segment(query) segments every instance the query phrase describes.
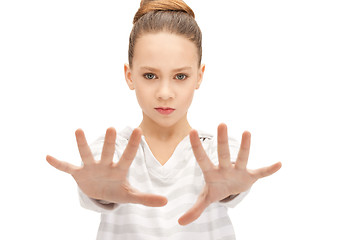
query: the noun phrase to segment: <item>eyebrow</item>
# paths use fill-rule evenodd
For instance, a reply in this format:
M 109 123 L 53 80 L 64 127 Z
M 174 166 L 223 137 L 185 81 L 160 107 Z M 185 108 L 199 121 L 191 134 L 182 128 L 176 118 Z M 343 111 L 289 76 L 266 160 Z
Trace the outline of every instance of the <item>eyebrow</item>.
M 177 71 L 190 70 L 193 68 L 191 67 L 180 67 L 182 68 L 173 69 L 173 71 Z M 142 66 L 144 67 L 141 67 L 141 69 L 144 69 L 152 71 L 158 71 L 158 69 L 146 66 Z

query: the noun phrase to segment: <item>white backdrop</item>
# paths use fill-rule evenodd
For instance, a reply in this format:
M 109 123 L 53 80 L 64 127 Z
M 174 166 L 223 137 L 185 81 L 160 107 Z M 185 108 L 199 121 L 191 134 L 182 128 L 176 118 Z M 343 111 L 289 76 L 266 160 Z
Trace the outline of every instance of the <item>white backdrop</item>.
M 203 32 L 203 61 L 207 67 L 202 85 L 195 95 L 189 114 L 189 121 L 193 128 L 205 130 L 216 134 L 217 126 L 222 122 L 226 123 L 230 135 L 239 139 L 244 130 L 251 131 L 252 139 L 249 168 L 256 168 L 280 161 L 284 164 L 279 172 L 256 183 L 247 198 L 234 209 L 229 210 L 238 240 L 267 239 L 351 239 L 349 228 L 351 220 L 350 194 L 351 128 L 350 104 L 351 56 L 351 9 L 349 1 L 334 0 L 256 1 L 232 1 L 228 0 L 206 1 L 187 0 Z M 0 239 L 95 239 L 99 222 L 99 214 L 79 207 L 76 183 L 72 177 L 51 167 L 45 160 L 47 154 L 78 165 L 80 160 L 74 134 L 76 128 L 83 128 L 90 143 L 106 131 L 112 125 L 119 131 L 127 125 L 137 127 L 142 117 L 134 92 L 129 90 L 124 80 L 123 65 L 127 60 L 128 40 L 134 14 L 138 9 L 139 1 L 81 1 L 75 0 L 47 1 L 1 0 L 0 5 L 0 88 L 1 120 L 0 129 L 1 171 Z

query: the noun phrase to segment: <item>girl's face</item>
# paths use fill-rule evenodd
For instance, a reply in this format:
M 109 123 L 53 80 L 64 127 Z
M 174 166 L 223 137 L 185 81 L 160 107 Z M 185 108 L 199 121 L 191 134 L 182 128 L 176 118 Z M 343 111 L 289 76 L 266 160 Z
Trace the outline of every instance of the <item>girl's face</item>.
M 133 67 L 131 70 L 128 64 L 125 64 L 125 75 L 128 86 L 131 90 L 135 89 L 138 102 L 143 112 L 143 117 L 156 122 L 159 126 L 168 127 L 172 126 L 177 123 L 187 123 L 186 116 L 192 101 L 195 89 L 198 89 L 202 80 L 205 66 L 198 67 L 198 58 L 197 49 L 194 43 L 184 37 L 166 32 L 161 32 L 157 33 L 150 33 L 142 35 L 137 41 L 134 50 Z M 155 109 L 160 107 L 176 109 L 171 113 L 165 116 Z

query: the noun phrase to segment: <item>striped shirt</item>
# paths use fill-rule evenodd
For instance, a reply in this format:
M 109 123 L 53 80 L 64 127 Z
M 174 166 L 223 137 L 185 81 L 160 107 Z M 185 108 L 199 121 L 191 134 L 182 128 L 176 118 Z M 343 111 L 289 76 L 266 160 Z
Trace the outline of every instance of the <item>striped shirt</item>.
M 143 192 L 158 194 L 167 197 L 168 203 L 162 207 L 149 207 L 139 204 L 109 204 L 89 198 L 78 188 L 81 206 L 88 209 L 101 213 L 101 220 L 97 236 L 97 240 L 114 240 L 118 239 L 129 240 L 158 240 L 162 239 L 175 240 L 199 239 L 204 240 L 235 240 L 234 230 L 226 208 L 236 206 L 250 190 L 240 194 L 229 201 L 212 203 L 197 220 L 185 226 L 179 225 L 178 220 L 196 201 L 205 184 L 201 169 L 197 163 L 191 147 L 189 135 L 184 138 L 177 146 L 169 160 L 162 166 L 153 155 L 143 135 L 142 136 L 138 151 L 128 173 L 128 181 L 134 187 Z M 218 165 L 217 146 L 217 137 L 202 131 L 198 130 L 199 137 L 208 156 L 214 164 Z M 117 131 L 116 146 L 114 159 L 115 163 L 122 155 L 133 129 L 128 126 L 120 132 Z M 105 136 L 102 136 L 90 145 L 95 159 L 100 159 Z M 229 136 L 229 145 L 232 162 L 235 162 L 239 147 L 239 143 Z

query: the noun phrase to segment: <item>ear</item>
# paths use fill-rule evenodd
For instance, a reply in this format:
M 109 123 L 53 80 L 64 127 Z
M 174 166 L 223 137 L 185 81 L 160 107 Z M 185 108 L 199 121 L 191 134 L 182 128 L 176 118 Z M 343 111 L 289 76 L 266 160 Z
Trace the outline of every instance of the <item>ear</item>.
M 134 84 L 131 77 L 131 70 L 129 64 L 124 64 L 124 69 L 125 79 L 127 83 L 127 84 L 131 90 L 134 90 Z
M 199 69 L 198 72 L 198 78 L 196 86 L 196 89 L 200 89 L 199 88 L 202 82 L 205 69 L 205 64 L 202 64 Z

